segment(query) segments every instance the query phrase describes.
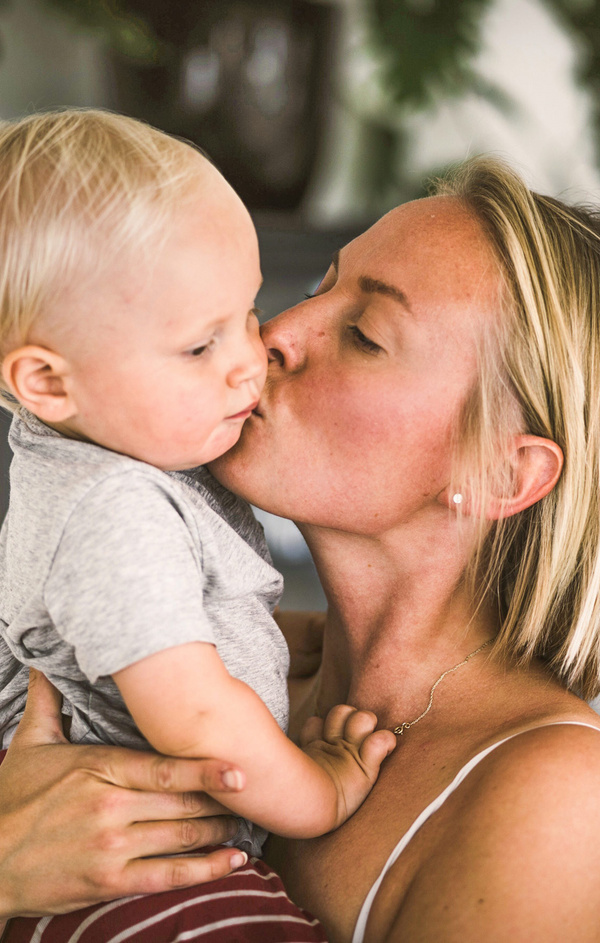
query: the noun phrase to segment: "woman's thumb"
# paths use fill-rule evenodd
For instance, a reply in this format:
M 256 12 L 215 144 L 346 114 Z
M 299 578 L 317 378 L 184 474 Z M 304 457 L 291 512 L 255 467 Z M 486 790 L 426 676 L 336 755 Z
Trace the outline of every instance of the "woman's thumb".
M 13 737 L 22 745 L 34 745 L 52 742 L 66 742 L 63 731 L 61 713 L 62 698 L 60 694 L 42 673 L 30 667 L 28 694 L 24 714 Z

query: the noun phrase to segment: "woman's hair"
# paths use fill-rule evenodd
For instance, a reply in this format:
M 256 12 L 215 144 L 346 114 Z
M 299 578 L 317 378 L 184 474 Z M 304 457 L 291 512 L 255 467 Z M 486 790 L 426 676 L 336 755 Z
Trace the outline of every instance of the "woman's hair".
M 482 224 L 498 259 L 502 298 L 500 318 L 482 345 L 478 381 L 463 411 L 459 437 L 457 470 L 468 470 L 466 487 L 483 509 L 490 494 L 507 493 L 510 481 L 509 444 L 514 434 L 525 433 L 554 440 L 564 452 L 564 468 L 555 489 L 529 509 L 485 527 L 472 569 L 482 602 L 492 600 L 498 607 L 501 627 L 496 644 L 498 652 L 525 662 L 536 656 L 544 658 L 570 688 L 589 699 L 600 692 L 600 216 L 597 211 L 568 205 L 530 191 L 512 169 L 492 158 L 474 158 L 435 186 L 436 194 L 456 196 Z
M 95 276 L 128 253 L 156 252 L 167 231 L 168 220 L 201 176 L 203 158 L 196 149 L 139 121 L 100 110 L 64 110 L 31 116 L 15 122 L 0 122 L 0 360 L 10 349 L 26 341 L 33 322 L 62 290 Z M 0 395 L 8 408 L 13 406 L 0 380 Z

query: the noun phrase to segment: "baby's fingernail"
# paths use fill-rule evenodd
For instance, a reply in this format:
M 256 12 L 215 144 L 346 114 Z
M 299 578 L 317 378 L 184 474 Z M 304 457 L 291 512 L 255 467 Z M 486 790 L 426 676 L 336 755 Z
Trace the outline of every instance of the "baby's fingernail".
M 248 859 L 248 855 L 244 852 L 240 851 L 236 851 L 230 858 L 230 866 L 233 868 L 237 868 L 241 867 L 246 864 Z
M 241 771 L 233 769 L 228 769 L 222 772 L 222 782 L 226 789 L 237 791 L 241 790 L 244 785 L 244 780 Z

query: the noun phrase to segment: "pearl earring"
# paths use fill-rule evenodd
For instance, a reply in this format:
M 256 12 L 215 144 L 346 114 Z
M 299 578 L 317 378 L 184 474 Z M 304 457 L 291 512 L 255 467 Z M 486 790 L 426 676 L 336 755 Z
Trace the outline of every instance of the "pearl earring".
M 456 505 L 460 505 L 463 501 L 463 495 L 460 493 L 455 493 L 452 497 L 452 502 Z

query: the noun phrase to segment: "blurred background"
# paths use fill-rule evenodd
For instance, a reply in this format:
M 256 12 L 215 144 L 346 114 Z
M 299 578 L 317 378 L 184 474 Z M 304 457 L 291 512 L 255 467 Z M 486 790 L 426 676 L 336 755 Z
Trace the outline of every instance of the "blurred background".
M 61 106 L 101 106 L 130 114 L 201 145 L 250 206 L 259 232 L 265 281 L 258 303 L 268 317 L 296 303 L 319 282 L 333 252 L 393 205 L 426 193 L 427 179 L 457 160 L 481 151 L 505 155 L 536 189 L 574 200 L 600 200 L 600 1 L 592 0 L 169 0 L 0 0 L 0 119 Z M 325 607 L 304 542 L 293 525 L 260 513 L 276 562 L 286 577 L 285 605 L 295 608 Z M 0 416 L 0 515 L 7 507 L 9 454 L 5 439 L 9 419 Z

